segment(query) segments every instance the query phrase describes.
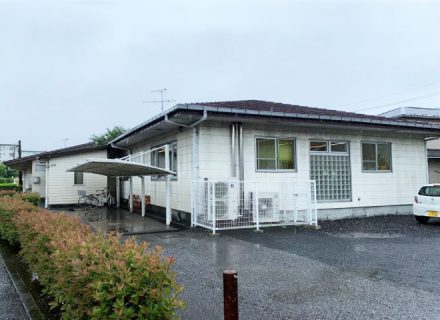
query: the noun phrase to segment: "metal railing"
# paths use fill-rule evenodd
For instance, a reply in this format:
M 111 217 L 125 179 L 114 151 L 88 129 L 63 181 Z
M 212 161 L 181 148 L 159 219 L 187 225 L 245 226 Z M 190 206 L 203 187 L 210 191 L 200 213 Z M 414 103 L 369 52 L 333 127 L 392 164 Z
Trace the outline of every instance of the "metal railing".
M 150 163 L 150 159 L 149 158 L 152 153 L 153 152 L 157 151 L 161 151 L 165 152 L 166 146 L 164 145 L 153 149 L 137 152 L 139 153 L 132 154 L 119 158 L 119 160 L 127 161 L 130 162 L 134 162 L 144 164 Z
M 210 229 L 214 233 L 219 230 L 246 228 L 255 228 L 259 231 L 261 227 L 295 225 L 317 225 L 316 185 L 314 180 L 286 180 L 280 181 L 192 181 L 192 224 Z

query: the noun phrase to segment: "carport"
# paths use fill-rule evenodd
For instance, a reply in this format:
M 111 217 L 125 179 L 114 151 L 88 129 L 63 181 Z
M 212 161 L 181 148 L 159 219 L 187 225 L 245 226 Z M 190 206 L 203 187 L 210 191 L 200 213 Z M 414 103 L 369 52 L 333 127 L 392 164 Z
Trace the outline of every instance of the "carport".
M 135 159 L 144 159 L 146 152 L 143 153 L 132 155 L 119 159 L 104 159 L 94 158 L 88 159 L 84 162 L 66 171 L 69 172 L 84 172 L 97 174 L 116 178 L 116 195 L 117 207 L 120 208 L 120 177 L 129 177 L 129 191 L 130 199 L 129 204 L 130 212 L 133 213 L 133 177 L 139 177 L 141 180 L 141 209 L 142 217 L 145 217 L 145 176 L 166 176 L 166 225 L 170 226 L 171 220 L 171 202 L 170 177 L 176 174 L 175 173 L 167 169 L 144 164 L 143 162 L 136 162 Z M 166 155 L 165 167 L 169 169 L 169 160 Z M 160 147 L 167 150 L 169 146 L 167 145 Z M 168 151 L 164 153 L 168 156 Z M 152 151 L 154 150 L 149 150 L 148 153 Z

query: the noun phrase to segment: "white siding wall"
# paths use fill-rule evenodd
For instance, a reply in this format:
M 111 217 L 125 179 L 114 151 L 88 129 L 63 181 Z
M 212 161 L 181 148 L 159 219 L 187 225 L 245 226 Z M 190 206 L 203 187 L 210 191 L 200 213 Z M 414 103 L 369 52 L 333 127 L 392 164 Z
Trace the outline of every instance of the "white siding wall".
M 107 158 L 106 150 L 85 153 L 77 155 L 73 155 L 50 159 L 49 166 L 49 192 L 49 205 L 72 204 L 76 204 L 78 200 L 78 190 L 84 190 L 88 193 L 94 193 L 99 189 L 104 189 L 107 185 L 107 177 L 105 176 L 88 173 L 84 173 L 84 185 L 74 185 L 74 172 L 67 172 L 65 171 L 89 158 Z
M 309 179 L 310 175 L 309 164 L 309 139 L 336 140 L 344 140 L 350 142 L 350 156 L 352 175 L 352 202 L 331 202 L 318 204 L 318 209 L 411 204 L 414 195 L 422 184 L 426 182 L 426 164 L 424 148 L 424 139 L 420 137 L 401 136 L 388 133 L 375 132 L 373 136 L 368 130 L 361 134 L 357 131 L 337 131 L 321 130 L 328 133 L 315 133 L 309 129 L 299 128 L 296 132 L 291 128 L 266 129 L 244 124 L 243 128 L 244 138 L 244 174 L 245 180 L 276 181 L 282 179 L 292 179 L 292 183 L 297 179 Z M 199 148 L 200 158 L 200 169 L 199 174 L 201 179 L 205 178 L 221 180 L 231 178 L 231 147 L 230 128 L 225 124 L 205 124 L 201 127 Z M 284 173 L 270 172 L 256 172 L 255 149 L 255 140 L 256 136 L 283 137 L 296 138 L 296 155 L 297 171 Z M 392 172 L 383 173 L 373 172 L 361 172 L 361 141 L 392 142 Z
M 44 198 L 45 197 L 46 177 L 46 171 L 37 171 L 36 168 L 37 164 L 45 165 L 47 163 L 34 160 L 32 163 L 32 175 L 31 179 L 32 185 L 32 190 L 33 192 L 37 192 L 41 195 L 40 196 Z M 36 177 L 40 178 L 40 183 L 34 183 L 34 177 Z
M 177 141 L 177 180 L 171 179 L 171 205 L 172 209 L 189 212 L 191 211 L 191 190 L 192 168 L 192 129 L 186 129 L 182 132 L 174 132 L 136 146 L 132 150 L 133 154 L 143 151 L 147 151 L 153 148 L 173 141 Z M 147 176 L 145 179 L 145 194 L 150 196 L 151 204 L 158 206 L 165 207 L 165 180 L 155 180 Z M 133 194 L 141 195 L 141 179 L 138 177 L 133 177 Z M 129 191 L 129 181 L 123 181 L 123 191 L 121 195 L 123 199 L 128 199 Z M 145 164 L 151 164 L 151 157 L 149 153 L 145 157 Z

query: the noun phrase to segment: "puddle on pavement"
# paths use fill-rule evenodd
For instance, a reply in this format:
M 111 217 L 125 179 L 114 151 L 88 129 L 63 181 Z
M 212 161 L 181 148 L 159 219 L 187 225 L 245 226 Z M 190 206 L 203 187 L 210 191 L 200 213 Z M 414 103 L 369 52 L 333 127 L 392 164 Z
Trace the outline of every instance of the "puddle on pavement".
M 330 235 L 341 238 L 348 239 L 391 239 L 403 237 L 403 235 L 394 233 L 393 234 L 389 233 L 374 233 L 356 232 L 352 232 L 350 233 L 334 234 L 330 234 Z

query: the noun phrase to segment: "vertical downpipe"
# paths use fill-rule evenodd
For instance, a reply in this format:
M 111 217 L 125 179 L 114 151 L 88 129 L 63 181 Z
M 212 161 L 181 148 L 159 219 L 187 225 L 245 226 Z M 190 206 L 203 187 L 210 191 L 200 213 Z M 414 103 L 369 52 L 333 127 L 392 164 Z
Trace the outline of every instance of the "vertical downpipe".
M 171 208 L 170 199 L 171 195 L 170 182 L 170 175 L 167 175 L 166 178 L 166 225 L 169 226 L 171 221 Z M 170 159 L 169 154 L 170 150 L 169 148 L 169 144 L 165 144 L 165 165 L 166 169 L 170 171 Z
M 425 138 L 424 142 L 425 160 L 425 178 L 426 182 L 424 183 L 429 183 L 429 163 L 427 149 L 427 141 Z
M 50 160 L 48 159 L 46 162 L 46 170 L 45 175 L 46 173 L 45 191 L 45 208 L 48 209 L 49 203 L 49 164 Z
M 244 215 L 244 164 L 243 143 L 243 128 L 241 123 L 237 124 L 239 131 L 238 152 L 238 157 L 239 173 L 238 171 L 239 179 L 239 184 L 240 188 L 239 192 L 239 201 L 240 205 L 239 209 L 240 215 Z
M 198 169 L 198 149 L 196 144 L 198 139 L 198 126 L 196 126 L 192 128 L 192 179 L 191 202 L 191 226 L 193 227 L 195 226 L 196 218 L 196 200 L 197 191 Z
M 235 147 L 236 137 L 235 124 L 232 124 L 231 127 L 231 175 L 234 179 L 236 176 L 236 152 Z
M 241 122 L 239 125 L 238 123 L 239 131 L 239 177 L 240 181 L 243 181 L 244 179 L 244 168 L 243 163 L 244 165 L 243 150 L 243 128 Z

